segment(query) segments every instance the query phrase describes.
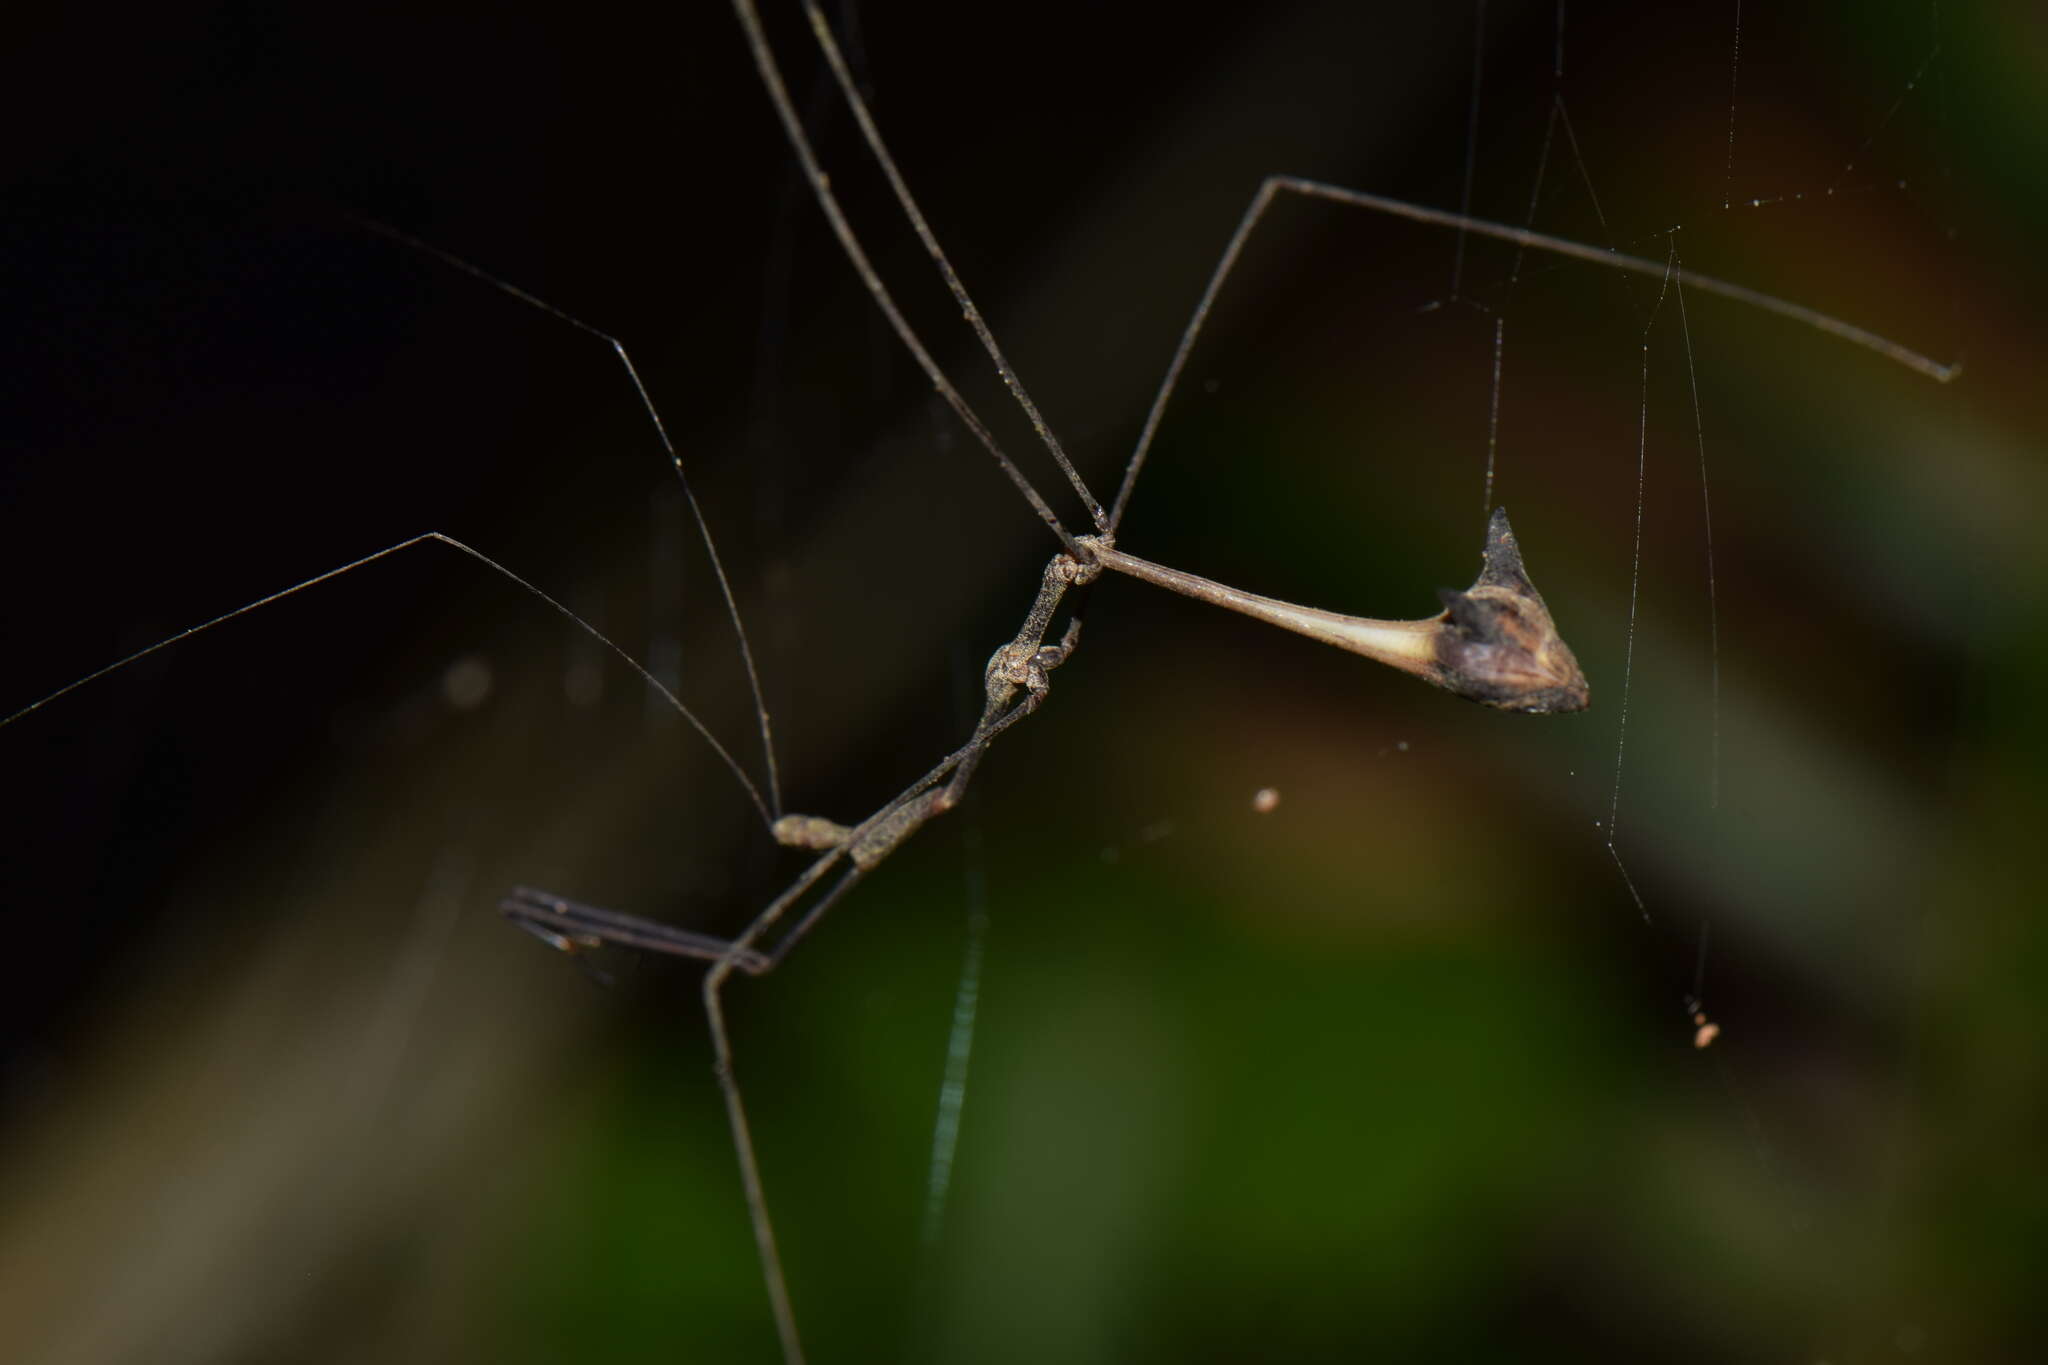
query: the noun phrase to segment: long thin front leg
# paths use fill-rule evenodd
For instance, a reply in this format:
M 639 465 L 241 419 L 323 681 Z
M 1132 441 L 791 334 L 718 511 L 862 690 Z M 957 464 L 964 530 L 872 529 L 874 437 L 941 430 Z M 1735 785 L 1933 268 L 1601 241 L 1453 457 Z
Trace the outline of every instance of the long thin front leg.
M 1285 192 L 1512 243 L 1519 247 L 1633 273 L 1663 278 L 1669 271 L 1668 263 L 1515 227 L 1292 176 L 1271 176 L 1262 182 L 1223 251 L 1182 334 L 1151 407 L 1108 516 L 1109 536 L 1118 530 L 1168 404 L 1223 285 L 1236 266 L 1248 239 L 1278 194 Z M 1863 348 L 1943 384 L 1961 374 L 1961 363 L 1944 364 L 1871 331 L 1815 310 L 1731 282 L 1687 273 L 1686 286 L 1779 316 Z
M 999 444 L 979 415 L 973 411 L 910 326 L 850 226 L 797 113 L 752 0 L 732 0 L 761 80 L 815 197 L 843 251 L 890 326 L 938 392 L 1069 552 L 1075 551 L 1074 540 L 1045 499 Z M 827 55 L 837 56 L 836 46 Z

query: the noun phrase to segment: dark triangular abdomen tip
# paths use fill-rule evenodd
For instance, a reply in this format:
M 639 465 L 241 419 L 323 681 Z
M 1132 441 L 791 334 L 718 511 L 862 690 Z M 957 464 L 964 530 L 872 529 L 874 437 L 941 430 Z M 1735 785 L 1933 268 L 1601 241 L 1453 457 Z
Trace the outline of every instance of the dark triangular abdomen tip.
M 1523 563 L 1520 550 L 1505 508 L 1495 507 L 1490 517 L 1483 557 L 1483 567 L 1475 587 L 1487 585 L 1509 585 L 1533 591 Z

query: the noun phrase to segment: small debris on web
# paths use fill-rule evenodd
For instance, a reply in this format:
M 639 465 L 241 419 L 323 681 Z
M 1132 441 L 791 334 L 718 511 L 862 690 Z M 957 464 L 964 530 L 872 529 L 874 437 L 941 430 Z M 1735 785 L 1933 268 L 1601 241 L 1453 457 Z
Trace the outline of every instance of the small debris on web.
M 1274 787 L 1262 787 L 1253 795 L 1251 803 L 1253 811 L 1260 814 L 1267 814 L 1276 809 L 1280 802 L 1280 792 Z
M 1703 1011 L 1696 1011 L 1692 1017 L 1695 1028 L 1693 1044 L 1696 1049 L 1704 1049 L 1713 1043 L 1720 1033 L 1720 1027 L 1717 1023 L 1710 1021 Z

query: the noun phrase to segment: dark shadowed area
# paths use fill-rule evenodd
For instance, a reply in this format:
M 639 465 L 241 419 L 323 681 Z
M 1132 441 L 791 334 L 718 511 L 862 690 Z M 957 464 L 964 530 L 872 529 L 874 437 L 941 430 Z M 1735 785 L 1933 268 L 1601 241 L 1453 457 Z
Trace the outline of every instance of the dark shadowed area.
M 1167 413 L 1119 546 L 1259 594 L 1370 616 L 1424 616 L 1477 573 L 1491 501 L 1510 508 L 1529 572 L 1592 686 L 1582 715 L 1509 715 L 1139 582 L 1105 579 L 1045 707 L 993 749 L 965 806 L 904 843 L 776 974 L 732 989 L 735 1043 L 799 1323 L 812 1361 L 2028 1361 L 2048 1232 L 2037 856 L 2048 755 L 2043 498 L 2048 21 L 2024 7 L 1748 3 L 1735 5 L 1491 5 L 1266 5 L 1217 22 L 1181 6 L 875 4 L 831 11 L 904 173 L 1044 414 L 1107 501 L 1189 311 L 1263 175 L 1297 174 L 1675 263 L 1678 279 L 1623 274 L 1332 204 L 1283 199 L 1254 236 Z M 425 5 L 314 11 L 232 5 L 49 11 L 17 20 L 0 71 L 10 145 L 0 196 L 0 715 L 196 623 L 429 530 L 458 538 L 556 596 L 673 684 L 758 785 L 765 765 L 730 623 L 668 460 L 604 345 L 364 225 L 412 233 L 625 340 L 689 467 L 759 655 L 787 810 L 858 820 L 967 736 L 989 652 L 1014 634 L 1055 543 L 897 345 L 823 228 L 725 10 Z M 699 735 L 544 602 L 432 543 L 395 554 L 156 654 L 0 728 L 0 903 L 11 941 L 0 998 L 0 1355 L 11 1361 L 778 1359 L 691 965 L 598 954 L 609 989 L 496 916 L 518 884 L 729 935 L 800 869 Z M 851 220 L 934 353 L 1072 526 L 1086 525 L 887 198 L 792 9 L 768 23 Z M 1682 283 L 1685 273 L 1738 281 L 1966 367 L 1951 383 Z M 932 1208 L 933 1135 L 967 960 L 979 959 L 977 1028 L 947 1200 Z

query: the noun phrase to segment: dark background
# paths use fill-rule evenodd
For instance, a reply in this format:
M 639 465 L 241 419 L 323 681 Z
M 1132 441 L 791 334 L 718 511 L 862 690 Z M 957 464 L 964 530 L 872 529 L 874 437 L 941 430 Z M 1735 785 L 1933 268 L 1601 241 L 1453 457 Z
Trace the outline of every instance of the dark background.
M 1453 297 L 1454 235 L 1318 205 L 1282 204 L 1252 245 L 1164 429 L 1122 540 L 1131 551 L 1274 595 L 1375 615 L 1420 614 L 1476 569 L 1497 320 L 1503 336 L 1496 486 L 1596 698 L 1583 718 L 1502 717 L 1134 583 L 1105 584 L 1047 710 L 995 751 L 967 810 L 909 843 L 781 974 L 733 990 L 738 1048 L 800 1320 L 815 1359 L 2022 1359 L 2043 1241 L 2039 894 L 2041 616 L 2042 20 L 2022 9 L 1744 5 L 1730 149 L 1732 6 L 1570 6 L 1559 79 L 1554 7 L 1486 9 L 1470 194 L 1475 214 L 1526 221 L 1553 95 L 1562 94 L 1598 209 L 1557 132 L 1534 226 L 1779 293 L 1968 367 L 1947 387 L 1777 319 L 1659 286 L 1471 242 Z M 137 647 L 427 529 L 459 537 L 565 600 L 663 672 L 758 775 L 730 631 L 660 448 L 603 345 L 361 225 L 416 233 L 627 341 L 691 466 L 761 654 L 790 808 L 857 819 L 966 734 L 986 653 L 1015 630 L 1051 544 L 874 317 L 803 193 L 729 14 L 411 6 L 389 11 L 168 7 L 19 17 L 6 45 L 0 711 L 10 712 Z M 773 1359 L 774 1348 L 688 967 L 610 959 L 608 992 L 495 919 L 496 895 L 521 882 L 730 933 L 793 872 L 699 740 L 538 601 L 453 551 L 418 547 L 163 652 L 0 730 L 5 790 L 0 1332 L 9 1359 Z M 1031 389 L 1105 499 L 1207 270 L 1264 173 L 1297 173 L 1445 207 L 1464 195 L 1475 16 L 1461 7 L 1268 7 L 1219 23 L 1178 8 L 870 6 L 836 15 L 906 174 Z M 1074 514 L 864 163 L 792 15 L 770 22 L 852 216 L 920 331 L 1066 515 Z M 931 1125 L 969 919 L 987 915 L 987 976 L 955 1189 L 938 1243 L 920 1246 Z M 1709 617 L 1693 388 L 1712 478 L 1716 616 Z M 1618 848 L 1648 912 L 1639 913 L 1604 846 L 1626 695 Z M 1693 992 L 1724 1032 L 1694 1051 Z

